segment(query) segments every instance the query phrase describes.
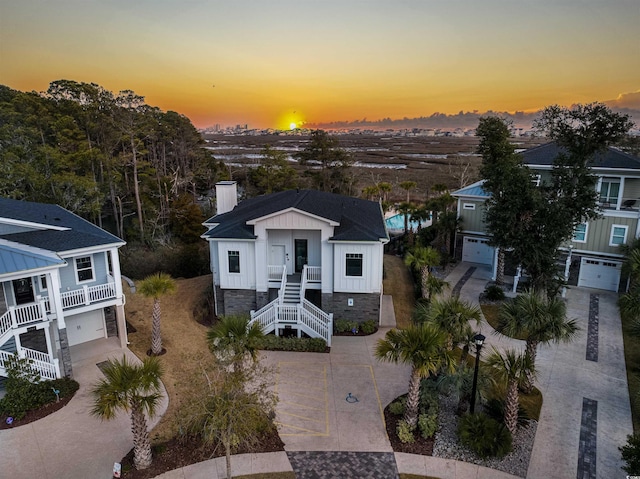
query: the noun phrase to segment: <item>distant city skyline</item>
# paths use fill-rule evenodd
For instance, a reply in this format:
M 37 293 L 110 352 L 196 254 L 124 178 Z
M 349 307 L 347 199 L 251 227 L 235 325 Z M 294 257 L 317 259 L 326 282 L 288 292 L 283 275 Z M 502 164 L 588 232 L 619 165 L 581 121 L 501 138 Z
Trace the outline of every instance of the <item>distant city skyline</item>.
M 24 0 L 13 2 L 0 1 L 0 83 L 21 91 L 45 91 L 51 81 L 63 79 L 96 83 L 115 93 L 128 88 L 145 97 L 148 104 L 187 115 L 198 128 L 220 125 L 248 124 L 252 128 L 274 128 L 372 120 L 428 117 L 438 112 L 449 115 L 472 111 L 532 112 L 552 104 L 604 102 L 613 107 L 640 110 L 640 6 L 636 0 L 455 0 L 443 1 L 329 0 L 272 0 L 183 1 L 171 0 L 106 1 L 82 0 Z

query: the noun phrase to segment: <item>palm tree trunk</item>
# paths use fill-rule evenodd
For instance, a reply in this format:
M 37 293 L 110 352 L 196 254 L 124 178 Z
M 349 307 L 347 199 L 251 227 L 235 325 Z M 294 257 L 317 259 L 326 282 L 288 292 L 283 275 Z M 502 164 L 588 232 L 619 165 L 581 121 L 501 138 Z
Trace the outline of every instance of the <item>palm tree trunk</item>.
M 413 430 L 417 426 L 420 387 L 420 376 L 417 371 L 413 368 L 411 375 L 406 405 L 405 416 L 404 415 L 405 420 L 412 429 Z
M 162 351 L 161 324 L 161 315 L 160 302 L 157 297 L 154 301 L 152 316 L 152 346 L 151 350 L 153 355 L 160 355 Z
M 504 419 L 505 425 L 512 435 L 515 435 L 517 426 L 518 412 L 518 401 L 519 401 L 517 380 L 509 380 L 507 388 L 507 393 L 504 411 Z
M 535 376 L 534 372 L 535 370 L 535 363 L 537 352 L 538 340 L 527 340 L 526 343 L 525 352 L 526 356 L 530 359 L 531 368 L 525 371 L 525 380 L 522 386 L 522 391 L 526 394 L 530 394 L 532 391 L 534 386 Z
M 505 258 L 505 254 L 503 249 L 499 247 L 497 260 L 496 283 L 498 285 L 504 285 L 504 274 Z
M 131 419 L 134 448 L 134 465 L 136 469 L 140 470 L 148 468 L 152 462 L 152 454 L 150 441 L 145 416 L 143 411 L 139 404 L 133 403 L 131 409 Z
M 424 300 L 428 298 L 428 280 L 430 272 L 429 271 L 429 267 L 427 266 L 423 266 L 420 270 L 422 284 L 421 285 L 421 296 Z

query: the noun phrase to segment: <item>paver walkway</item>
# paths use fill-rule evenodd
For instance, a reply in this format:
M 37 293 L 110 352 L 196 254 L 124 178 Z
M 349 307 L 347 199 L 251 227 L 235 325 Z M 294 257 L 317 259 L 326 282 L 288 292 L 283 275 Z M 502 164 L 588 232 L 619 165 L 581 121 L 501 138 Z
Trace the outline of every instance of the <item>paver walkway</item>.
M 607 478 L 624 477 L 621 469 L 622 463 L 618 447 L 626 442 L 626 436 L 633 432 L 624 358 L 621 323 L 616 304 L 617 295 L 612 292 L 572 287 L 567 292 L 568 318 L 576 318 L 581 329 L 577 336 L 571 343 L 539 347 L 536 362 L 538 373 L 536 385 L 542 391 L 544 399 L 527 477 L 531 479 L 566 478 Z M 460 293 L 460 298 L 475 303 L 491 277 L 488 267 L 478 267 L 466 282 Z M 489 324 L 483 321 L 479 330 L 487 337 L 485 345 L 503 349 L 509 347 L 524 350 L 524 342 L 497 335 Z M 469 265 L 462 263 L 445 279 L 454 285 L 467 270 Z M 594 411 L 597 404 L 597 416 L 591 415 L 583 422 L 583 403 Z

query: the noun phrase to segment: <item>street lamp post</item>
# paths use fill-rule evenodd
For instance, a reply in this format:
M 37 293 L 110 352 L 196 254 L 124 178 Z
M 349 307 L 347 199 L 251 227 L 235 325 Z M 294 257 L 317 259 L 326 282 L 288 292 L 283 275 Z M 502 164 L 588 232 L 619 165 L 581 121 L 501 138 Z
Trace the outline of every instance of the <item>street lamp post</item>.
M 479 368 L 479 363 L 480 353 L 485 339 L 486 339 L 484 335 L 477 333 L 473 338 L 476 348 L 475 368 L 474 373 L 471 398 L 470 405 L 470 413 L 474 414 L 476 395 L 478 374 Z

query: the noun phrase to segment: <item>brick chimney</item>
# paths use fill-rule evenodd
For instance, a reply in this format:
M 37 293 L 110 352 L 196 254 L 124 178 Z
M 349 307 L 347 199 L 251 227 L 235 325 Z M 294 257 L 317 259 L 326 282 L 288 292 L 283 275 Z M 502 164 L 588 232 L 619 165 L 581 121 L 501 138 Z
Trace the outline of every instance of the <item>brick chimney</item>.
M 234 181 L 221 181 L 215 184 L 216 190 L 216 214 L 219 215 L 231 211 L 237 204 L 237 183 Z

